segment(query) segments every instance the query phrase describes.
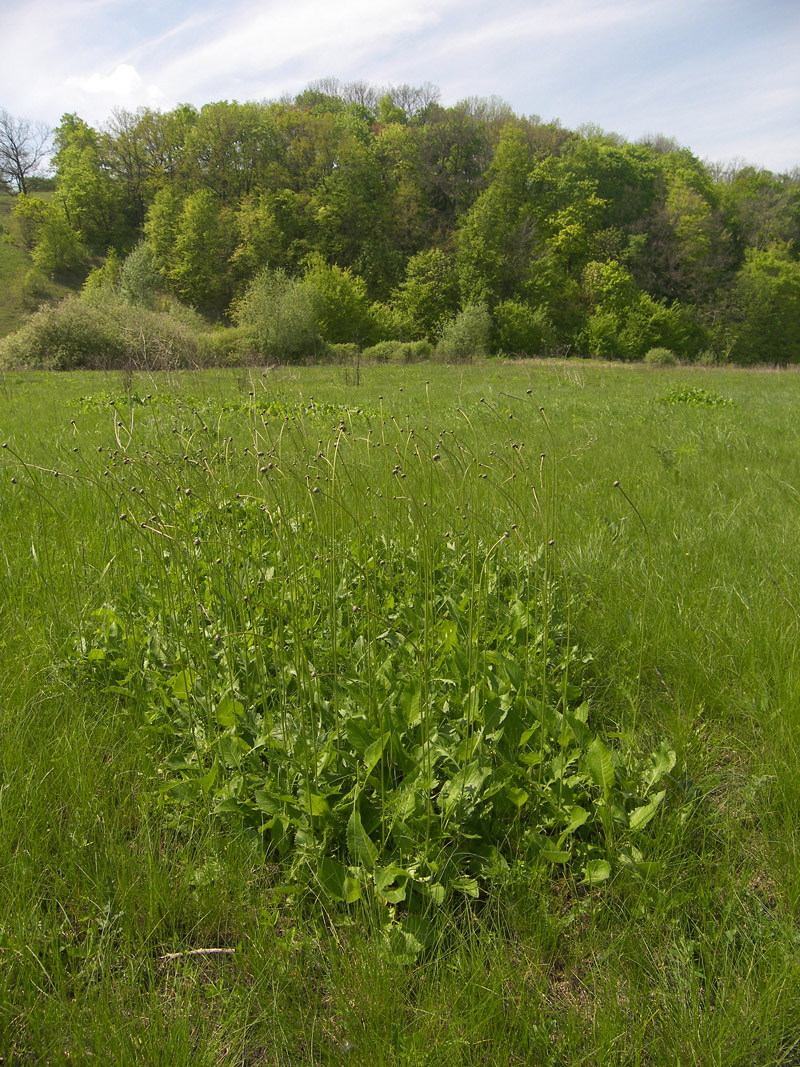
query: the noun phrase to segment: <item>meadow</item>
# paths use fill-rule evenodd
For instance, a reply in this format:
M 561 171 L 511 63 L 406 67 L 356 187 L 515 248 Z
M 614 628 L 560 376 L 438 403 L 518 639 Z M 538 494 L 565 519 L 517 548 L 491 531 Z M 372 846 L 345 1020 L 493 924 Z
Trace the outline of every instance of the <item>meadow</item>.
M 0 1063 L 471 1065 L 520 1064 L 800 1064 L 800 585 L 796 548 L 800 523 L 800 375 L 789 371 L 491 360 L 479 364 L 284 368 L 151 374 L 5 372 L 0 379 L 0 652 Z

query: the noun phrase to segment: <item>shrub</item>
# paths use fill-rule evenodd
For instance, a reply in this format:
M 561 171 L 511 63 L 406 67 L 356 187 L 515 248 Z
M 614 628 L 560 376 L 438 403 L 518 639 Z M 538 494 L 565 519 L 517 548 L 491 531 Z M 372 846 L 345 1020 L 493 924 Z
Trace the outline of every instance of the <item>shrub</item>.
M 644 357 L 644 363 L 650 366 L 657 367 L 672 367 L 678 365 L 678 360 L 675 354 L 669 349 L 661 347 L 655 347 L 648 350 Z
M 158 268 L 154 250 L 143 240 L 127 257 L 122 264 L 119 271 L 119 287 L 121 295 L 131 304 L 151 305 L 157 294 L 163 289 L 163 278 Z
M 436 349 L 436 356 L 446 362 L 463 362 L 475 357 L 485 356 L 489 350 L 492 326 L 490 314 L 485 304 L 473 304 L 467 306 L 456 316 L 445 324 Z
M 780 248 L 770 248 L 762 251 L 750 250 L 736 279 L 731 296 L 731 306 L 720 332 L 727 329 L 732 335 L 731 358 L 738 363 L 769 362 L 783 364 L 800 362 L 800 265 Z
M 61 370 L 114 366 L 124 362 L 124 341 L 119 326 L 102 309 L 81 301 L 76 297 L 69 297 L 56 306 L 40 308 L 22 329 L 5 339 L 0 347 L 0 360 L 4 365 Z
M 554 336 L 552 325 L 544 308 L 534 308 L 529 305 L 510 300 L 497 305 L 494 313 L 498 336 L 498 343 L 501 350 L 509 354 L 526 355 L 536 355 L 551 346 Z
M 375 326 L 371 319 L 366 284 L 361 277 L 335 265 L 329 265 L 318 252 L 308 258 L 302 284 L 311 296 L 316 316 L 317 327 L 322 337 L 330 343 L 362 343 L 374 340 Z
M 333 363 L 339 365 L 349 365 L 357 362 L 361 355 L 361 350 L 357 344 L 353 343 L 337 343 L 328 345 L 328 356 Z
M 246 329 L 231 327 L 229 328 L 220 328 L 200 334 L 198 338 L 200 361 L 205 366 L 237 367 L 251 365 L 259 360 L 252 343 L 252 336 Z
M 383 341 L 364 350 L 363 356 L 365 360 L 378 363 L 412 363 L 419 362 L 429 359 L 433 352 L 433 347 L 428 341 L 423 340 L 419 341 Z
M 23 305 L 26 309 L 32 311 L 37 309 L 42 302 L 50 298 L 53 294 L 51 283 L 45 274 L 33 266 L 25 274 L 21 283 L 21 293 Z
M 622 331 L 619 316 L 613 311 L 596 310 L 589 318 L 586 325 L 579 338 L 579 346 L 591 355 L 604 359 L 623 359 L 627 358 L 627 352 L 621 338 Z
M 132 308 L 113 298 L 84 300 L 71 296 L 55 306 L 39 309 L 21 330 L 7 338 L 0 345 L 0 363 L 11 366 L 60 370 L 118 368 L 162 369 L 196 366 L 204 361 L 197 330 L 168 312 L 157 312 Z
M 255 278 L 233 308 L 233 317 L 236 324 L 248 331 L 254 352 L 261 358 L 278 363 L 299 363 L 316 359 L 326 350 L 318 331 L 314 295 L 301 281 L 289 278 L 283 271 L 265 270 Z

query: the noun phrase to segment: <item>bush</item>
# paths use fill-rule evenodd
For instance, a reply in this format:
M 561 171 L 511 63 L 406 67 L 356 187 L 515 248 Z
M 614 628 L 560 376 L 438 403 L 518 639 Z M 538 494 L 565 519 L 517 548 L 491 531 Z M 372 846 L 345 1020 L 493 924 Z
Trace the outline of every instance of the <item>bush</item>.
M 604 359 L 626 359 L 628 354 L 621 338 L 622 330 L 619 315 L 612 311 L 597 310 L 589 318 L 579 338 L 579 346 L 589 354 Z
M 71 296 L 55 306 L 40 308 L 23 328 L 0 343 L 0 365 L 60 370 L 117 368 L 162 369 L 196 366 L 204 362 L 198 331 L 167 312 L 152 312 L 145 309 L 134 309 L 112 298 L 84 300 Z
M 53 289 L 50 281 L 44 273 L 33 266 L 25 274 L 21 283 L 21 293 L 23 305 L 26 309 L 32 311 L 37 309 L 42 302 L 52 297 Z
M 473 358 L 487 355 L 490 344 L 492 324 L 486 304 L 469 304 L 455 317 L 445 324 L 436 349 L 436 357 L 446 362 L 464 362 Z
M 6 338 L 0 346 L 0 363 L 9 366 L 64 370 L 122 365 L 124 361 L 125 346 L 119 326 L 99 308 L 81 301 L 76 297 L 69 297 L 56 306 L 40 308 L 22 329 Z
M 363 357 L 366 361 L 378 363 L 414 363 L 424 361 L 430 358 L 433 352 L 433 347 L 428 341 L 423 340 L 419 341 L 383 341 L 364 350 Z
M 326 349 L 318 331 L 314 295 L 301 281 L 289 278 L 283 271 L 273 271 L 268 269 L 258 275 L 233 307 L 233 317 L 236 324 L 248 332 L 254 352 L 261 358 L 276 363 L 300 363 L 318 359 Z
M 198 338 L 200 361 L 204 366 L 236 367 L 253 365 L 258 362 L 258 356 L 252 343 L 252 336 L 247 330 L 240 328 L 219 328 L 209 332 L 201 333 Z
M 650 366 L 657 367 L 673 367 L 678 364 L 678 360 L 674 352 L 669 349 L 661 347 L 655 347 L 648 350 L 644 357 L 644 363 Z
M 533 308 L 529 305 L 509 300 L 497 305 L 494 313 L 498 336 L 499 347 L 504 352 L 515 355 L 536 355 L 552 345 L 555 332 L 544 308 Z
M 800 265 L 780 248 L 770 248 L 762 251 L 750 250 L 737 276 L 730 298 L 730 308 L 719 332 L 731 334 L 731 359 L 738 363 L 766 362 L 784 364 L 800 362 Z
M 150 306 L 163 288 L 163 278 L 158 268 L 154 250 L 143 240 L 127 257 L 122 264 L 119 271 L 119 288 L 121 294 L 129 303 Z
M 370 306 L 366 285 L 362 278 L 345 269 L 327 263 L 319 253 L 314 253 L 308 260 L 302 282 L 304 288 L 311 296 L 316 316 L 317 330 L 328 343 L 362 343 L 375 340 L 375 326 L 370 317 Z

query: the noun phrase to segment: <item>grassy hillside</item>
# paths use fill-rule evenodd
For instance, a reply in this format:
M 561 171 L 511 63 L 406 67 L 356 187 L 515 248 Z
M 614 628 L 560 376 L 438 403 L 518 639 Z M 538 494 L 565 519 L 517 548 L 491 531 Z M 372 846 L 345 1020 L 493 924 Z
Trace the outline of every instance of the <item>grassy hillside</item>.
M 0 190 L 0 337 L 13 332 L 23 324 L 27 315 L 42 302 L 61 298 L 72 290 L 66 285 L 46 277 L 36 270 L 22 240 L 19 225 L 12 212 L 15 196 Z M 44 192 L 35 194 L 46 199 L 52 194 Z
M 2 388 L 0 646 L 8 668 L 0 676 L 0 1056 L 9 1064 L 60 1062 L 325 1065 L 530 1064 L 708 1065 L 797 1064 L 800 1047 L 800 790 L 800 585 L 796 564 L 800 374 L 598 365 L 579 362 L 362 367 L 358 383 L 340 367 L 162 375 L 6 373 Z

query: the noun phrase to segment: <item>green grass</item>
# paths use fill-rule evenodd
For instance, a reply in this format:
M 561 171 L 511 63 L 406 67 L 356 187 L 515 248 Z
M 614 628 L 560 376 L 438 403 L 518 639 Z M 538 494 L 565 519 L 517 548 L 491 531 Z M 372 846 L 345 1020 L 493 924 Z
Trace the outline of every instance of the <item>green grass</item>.
M 3 1063 L 336 1064 L 796 1064 L 800 1055 L 800 877 L 797 850 L 800 821 L 800 580 L 795 562 L 800 516 L 798 374 L 494 361 L 478 366 L 363 367 L 356 387 L 334 368 L 161 376 L 6 374 L 2 379 L 0 648 L 5 665 L 0 682 L 0 1050 Z M 525 715 L 561 725 L 531 743 L 580 746 L 558 716 L 588 699 L 590 728 L 615 755 L 615 779 L 639 782 L 649 753 L 665 742 L 677 755 L 662 804 L 637 836 L 617 821 L 604 836 L 603 795 L 584 749 L 569 787 L 533 762 L 517 820 L 499 802 L 447 805 L 432 788 L 418 815 L 424 838 L 399 857 L 468 856 L 436 905 L 425 895 L 429 870 L 418 865 L 405 900 L 380 900 L 373 871 L 393 858 L 354 838 L 353 809 L 382 850 L 395 839 L 380 822 L 410 770 L 391 762 L 385 741 L 370 776 L 357 758 L 358 790 L 346 793 L 348 722 L 398 732 L 390 711 L 418 701 L 419 726 L 442 737 L 438 781 L 478 763 L 494 780 L 505 765 L 469 746 L 509 685 Z M 290 840 L 264 827 L 275 811 L 253 804 L 255 757 L 242 721 L 251 712 L 305 725 L 314 745 L 284 763 L 294 800 L 282 802 Z M 562 866 L 542 859 L 540 839 L 565 816 L 550 800 L 578 787 L 589 819 L 565 840 L 572 859 Z M 316 859 L 326 847 L 362 890 L 358 903 L 338 904 L 316 879 Z M 507 865 L 478 867 L 463 836 L 476 826 L 504 848 Z M 596 886 L 582 880 L 585 857 L 608 856 L 610 878 Z M 310 782 L 326 791 L 327 815 L 296 802 Z M 517 599 L 531 616 L 524 630 L 511 616 Z M 619 861 L 622 847 L 641 850 L 643 863 Z M 478 897 L 456 883 L 474 876 Z
M 30 313 L 44 300 L 53 300 L 63 297 L 75 287 L 45 277 L 34 270 L 31 258 L 23 243 L 19 224 L 13 215 L 14 195 L 0 190 L 0 337 L 8 335 L 21 327 Z M 36 194 L 44 199 L 51 199 L 52 193 L 45 192 Z

